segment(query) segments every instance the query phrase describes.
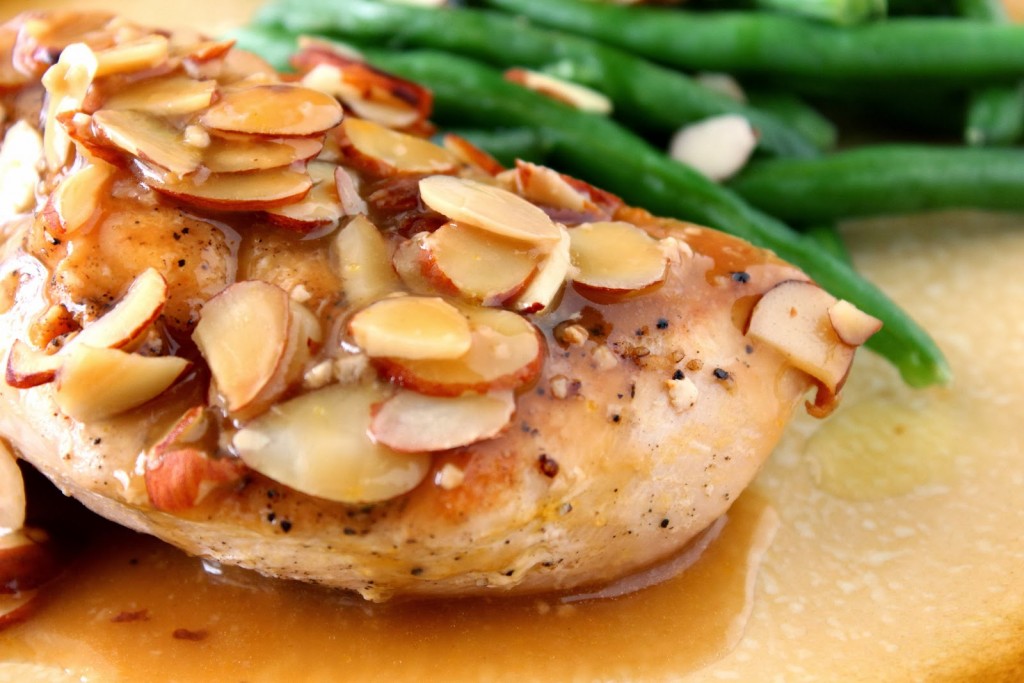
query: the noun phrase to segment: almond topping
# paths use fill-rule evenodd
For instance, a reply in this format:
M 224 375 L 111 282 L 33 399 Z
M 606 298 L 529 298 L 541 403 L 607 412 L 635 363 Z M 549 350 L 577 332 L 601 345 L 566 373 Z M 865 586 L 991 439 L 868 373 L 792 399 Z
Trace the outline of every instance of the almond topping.
M 290 334 L 291 306 L 287 292 L 277 286 L 257 280 L 236 282 L 203 305 L 200 319 L 194 330 L 192 337 L 209 366 L 215 387 L 228 411 L 235 412 L 249 407 L 271 382 L 284 362 Z
M 162 311 L 168 297 L 168 286 L 162 275 L 153 268 L 149 268 L 134 279 L 125 294 L 115 307 L 87 326 L 65 346 L 61 353 L 67 353 L 69 349 L 78 344 L 85 344 L 99 348 L 122 348 L 141 338 Z
M 36 201 L 35 193 L 40 177 L 37 165 L 43 154 L 43 141 L 39 133 L 27 121 L 19 120 L 8 129 L 0 146 L 0 220 L 4 220 L 16 214 L 33 209 Z
M 112 74 L 129 73 L 156 67 L 165 62 L 168 57 L 168 38 L 158 34 L 151 34 L 137 39 L 121 43 L 112 47 L 97 51 L 95 55 L 97 62 L 96 78 Z
M 509 238 L 544 245 L 550 247 L 560 239 L 559 229 L 541 209 L 519 196 L 495 186 L 451 176 L 436 175 L 421 179 L 419 183 L 421 198 L 426 205 L 454 221 L 467 224 Z
M 613 108 L 611 100 L 601 93 L 590 88 L 543 73 L 519 68 L 507 70 L 504 75 L 507 80 L 554 99 L 580 110 L 601 114 L 610 114 Z
M 646 288 L 663 281 L 667 268 L 667 259 L 659 243 L 641 229 L 629 223 L 616 221 L 584 224 L 568 231 L 571 239 L 570 251 L 573 265 L 578 269 L 573 278 L 576 285 L 583 285 L 585 290 L 610 293 L 625 293 Z
M 777 350 L 794 366 L 817 379 L 833 394 L 837 393 L 848 373 L 854 357 L 855 346 L 844 343 L 837 335 L 828 313 L 836 302 L 835 298 L 816 284 L 802 281 L 784 281 L 765 293 L 753 308 L 748 330 L 749 336 Z
M 4 444 L 0 441 L 0 535 L 24 527 L 26 501 L 22 474 L 15 457 Z
M 471 338 L 469 323 L 460 311 L 440 298 L 405 296 L 381 300 L 355 314 L 349 324 L 349 330 L 358 346 L 370 357 L 388 357 L 406 359 L 446 359 L 457 358 L 470 349 Z
M 180 176 L 191 173 L 199 167 L 202 159 L 201 149 L 185 144 L 182 132 L 168 123 L 165 119 L 143 112 L 127 110 L 100 110 L 93 115 L 93 123 L 100 137 L 119 149 L 135 157 L 152 163 Z
M 742 169 L 757 145 L 757 135 L 747 118 L 737 114 L 727 114 L 707 119 L 687 126 L 678 131 L 670 142 L 669 156 L 689 166 L 714 181 L 726 180 Z
M 868 339 L 882 328 L 882 322 L 876 318 L 860 310 L 853 304 L 845 300 L 839 300 L 828 309 L 829 318 L 837 335 L 844 343 L 854 346 L 863 345 Z
M 332 258 L 342 282 L 342 288 L 349 303 L 356 307 L 364 306 L 386 295 L 399 290 L 399 282 L 389 260 L 387 246 L 378 229 L 365 216 L 359 215 L 352 219 L 337 233 L 332 246 Z
M 324 143 L 320 140 L 313 138 L 270 138 L 236 137 L 210 136 L 210 143 L 203 151 L 203 164 L 214 173 L 229 173 L 271 169 L 288 166 L 293 163 L 314 158 L 321 152 Z
M 59 114 L 81 109 L 86 95 L 94 79 L 98 65 L 95 55 L 86 44 L 76 43 L 63 48 L 57 63 L 50 67 L 42 77 L 42 83 L 48 93 L 47 106 L 43 138 L 45 158 L 49 169 L 55 171 L 65 164 L 71 148 L 71 141 L 67 133 L 57 120 Z
M 95 213 L 107 191 L 106 187 L 114 174 L 116 168 L 99 159 L 94 159 L 92 162 L 67 175 L 52 192 L 43 213 L 47 228 L 57 237 L 75 232 L 88 223 Z
M 344 150 L 354 163 L 364 163 L 380 175 L 396 173 L 421 174 L 454 172 L 458 167 L 457 159 L 447 150 L 425 139 L 391 130 L 383 126 L 363 119 L 348 118 L 341 124 L 349 146 Z
M 487 306 L 501 305 L 521 292 L 537 270 L 538 255 L 529 244 L 499 236 L 473 227 L 454 223 L 447 223 L 426 236 L 421 256 L 425 260 L 423 272 L 439 291 L 456 295 Z
M 147 493 L 154 508 L 167 512 L 180 512 L 194 507 L 215 489 L 239 480 L 244 472 L 244 466 L 239 460 L 232 458 L 212 458 L 201 450 L 194 448 L 183 448 L 160 453 L 147 459 L 145 482 Z
M 388 398 L 383 388 L 372 385 L 332 385 L 286 402 L 253 421 L 235 435 L 233 444 L 239 455 L 248 466 L 276 481 L 308 494 L 335 501 L 358 503 L 381 501 L 406 493 L 420 483 L 429 471 L 430 459 L 427 454 L 402 454 L 371 440 L 369 433 L 372 406 Z
M 575 272 L 571 264 L 571 239 L 567 229 L 559 225 L 560 240 L 541 262 L 538 271 L 525 288 L 511 303 L 511 307 L 523 313 L 541 313 L 550 309 L 561 293 L 566 280 Z
M 65 415 L 83 422 L 105 419 L 141 405 L 161 394 L 182 376 L 191 365 L 187 360 L 173 356 L 159 357 L 148 357 L 113 349 L 97 348 L 78 343 L 62 364 L 57 374 L 54 398 L 58 406 Z
M 496 436 L 506 428 L 515 410 L 515 399 L 511 390 L 489 394 L 470 394 L 454 397 L 429 396 L 410 391 L 400 391 L 377 407 L 370 425 L 370 432 L 377 442 L 401 452 L 441 451 L 464 446 Z
M 210 128 L 232 132 L 271 136 L 308 136 L 320 134 L 337 125 L 342 120 L 342 108 L 333 97 L 309 88 L 284 84 L 256 86 L 226 93 L 200 117 L 201 123 Z
M 194 113 L 210 106 L 216 89 L 216 82 L 212 80 L 199 81 L 183 75 L 173 75 L 165 77 L 141 80 L 130 84 L 112 93 L 103 100 L 103 109 L 129 109 L 164 116 L 176 116 Z
M 201 178 L 191 175 L 178 180 L 161 176 L 155 169 L 143 167 L 143 174 L 146 181 L 153 189 L 188 204 L 207 209 L 238 211 L 249 211 L 267 209 L 299 201 L 309 192 L 312 186 L 312 180 L 308 173 L 285 167 L 242 173 L 217 173 Z
M 467 392 L 484 393 L 494 391 L 519 388 L 537 379 L 543 363 L 543 343 L 539 331 L 528 321 L 518 314 L 499 309 L 467 307 L 465 311 L 471 327 L 471 345 L 466 353 L 456 358 L 444 360 L 411 360 L 395 358 L 378 358 L 373 361 L 381 375 L 399 385 L 426 394 L 438 396 L 457 396 Z

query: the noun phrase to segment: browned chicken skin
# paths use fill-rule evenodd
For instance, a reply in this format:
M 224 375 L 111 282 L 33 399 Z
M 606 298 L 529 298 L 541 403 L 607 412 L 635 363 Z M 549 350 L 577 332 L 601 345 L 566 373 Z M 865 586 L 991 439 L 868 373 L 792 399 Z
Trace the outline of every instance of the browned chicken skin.
M 253 60 L 205 43 L 127 72 L 95 77 L 85 98 L 58 118 L 72 140 L 67 159 L 41 175 L 46 194 L 6 224 L 1 276 L 8 302 L 0 320 L 0 345 L 9 352 L 0 431 L 21 454 L 65 491 L 104 516 L 167 540 L 190 553 L 274 575 L 352 589 L 375 601 L 398 595 L 463 595 L 506 590 L 554 591 L 604 583 L 669 556 L 729 508 L 766 459 L 803 395 L 816 387 L 827 405 L 843 381 L 810 375 L 799 355 L 746 334 L 755 305 L 781 282 L 813 287 L 799 270 L 728 235 L 635 210 L 589 186 L 528 164 L 502 173 L 485 155 L 458 142 L 423 152 L 431 163 L 451 163 L 434 171 L 388 155 L 388 128 L 373 123 L 378 157 L 370 153 L 345 97 L 345 122 L 301 135 L 327 141 L 316 162 L 329 165 L 330 179 L 289 200 L 212 205 L 202 194 L 230 173 L 210 173 L 213 156 L 178 175 L 121 141 L 105 127 L 103 78 L 134 82 L 183 74 L 219 90 L 209 105 L 168 119 L 178 134 L 227 140 L 246 137 L 209 113 L 218 103 L 265 81 L 240 83 L 234 65 Z M 234 350 L 210 333 L 224 311 L 249 297 L 281 307 L 288 322 L 269 378 L 253 388 L 238 378 L 263 361 L 232 367 Z M 458 280 L 461 252 L 446 256 L 442 235 L 458 246 L 467 233 L 532 271 L 513 291 L 478 295 L 476 280 Z M 75 393 L 76 376 L 93 356 L 113 367 L 175 372 L 153 397 L 133 384 L 111 399 Z M 366 313 L 384 300 L 453 310 L 455 343 L 436 335 L 415 339 Z M 75 173 L 91 163 L 107 173 L 98 207 L 70 229 L 72 211 L 54 214 L 54 200 Z M 587 225 L 623 231 L 638 245 L 634 265 L 592 265 L 582 256 Z M 158 316 L 94 353 L 101 329 L 147 286 L 160 291 Z M 386 267 L 376 280 L 346 260 L 359 223 L 368 219 L 381 239 Z M 521 222 L 478 218 L 464 207 L 488 187 L 511 212 L 525 196 L 559 222 L 529 212 Z M 328 219 L 274 215 L 325 188 L 337 213 Z M 262 357 L 275 338 L 274 325 L 244 330 L 238 347 Z M 466 370 L 466 351 L 450 352 L 452 343 L 481 344 L 498 336 L 482 369 Z M 6 89 L 5 111 L 38 97 L 39 86 L 28 77 Z M 341 452 L 353 438 L 364 457 L 323 464 L 336 426 Z M 501 412 L 493 431 L 458 420 L 433 428 L 453 413 L 486 422 L 514 397 L 512 417 Z M 539 356 L 491 379 L 487 374 L 533 343 Z M 503 333 L 494 311 L 516 311 L 515 322 L 542 335 Z M 369 408 L 331 418 L 316 417 L 365 394 Z M 368 478 L 346 493 L 318 471 Z M 475 377 L 471 386 L 430 374 L 452 368 Z M 398 396 L 427 413 L 388 413 L 391 400 Z M 346 60 L 314 51 L 312 62 L 344 71 Z M 393 128 L 420 133 L 428 126 L 420 114 Z M 535 304 L 523 298 L 546 277 L 553 283 Z M 97 29 L 93 53 L 117 48 Z M 14 24 L 13 55 L 26 34 L 24 24 Z M 572 263 L 556 263 L 572 237 Z M 358 474 L 383 451 L 380 470 Z M 183 358 L 171 371 L 150 361 Z M 216 327 L 231 333 L 253 316 Z M 822 333 L 842 353 L 855 347 Z M 289 429 L 298 413 L 310 428 Z M 98 384 L 126 381 L 115 372 Z

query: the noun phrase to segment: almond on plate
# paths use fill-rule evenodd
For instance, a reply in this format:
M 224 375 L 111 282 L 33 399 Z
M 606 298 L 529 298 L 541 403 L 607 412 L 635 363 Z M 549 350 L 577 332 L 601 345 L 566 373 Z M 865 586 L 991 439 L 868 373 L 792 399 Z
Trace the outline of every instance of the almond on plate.
M 571 261 L 576 270 L 573 275 L 573 284 L 585 290 L 621 294 L 642 290 L 660 282 L 665 278 L 668 262 L 661 245 L 646 232 L 629 223 L 617 221 L 589 223 L 569 229 Z
M 435 297 L 399 296 L 378 301 L 356 313 L 349 322 L 349 331 L 358 346 L 370 357 L 389 357 L 407 359 L 447 359 L 458 358 L 469 350 L 471 342 L 470 325 L 465 316 L 456 308 L 442 299 Z
M 514 395 L 510 390 L 485 394 L 467 394 L 451 397 L 431 396 L 412 391 L 400 391 L 375 408 L 369 430 L 377 442 L 400 452 L 440 451 L 469 445 L 478 441 L 494 437 L 507 427 L 515 409 Z
M 267 136 L 309 136 L 321 134 L 337 125 L 342 119 L 342 108 L 334 98 L 316 90 L 289 84 L 272 84 L 234 90 L 226 93 L 201 115 L 199 120 L 204 126 L 216 130 Z

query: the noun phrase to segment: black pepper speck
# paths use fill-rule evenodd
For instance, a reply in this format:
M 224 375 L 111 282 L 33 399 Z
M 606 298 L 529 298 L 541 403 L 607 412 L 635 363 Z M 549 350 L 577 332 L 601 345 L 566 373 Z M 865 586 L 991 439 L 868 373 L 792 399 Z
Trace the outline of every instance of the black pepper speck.
M 748 272 L 742 271 L 736 271 L 731 273 L 731 277 L 733 281 L 743 284 L 750 282 L 750 276 Z

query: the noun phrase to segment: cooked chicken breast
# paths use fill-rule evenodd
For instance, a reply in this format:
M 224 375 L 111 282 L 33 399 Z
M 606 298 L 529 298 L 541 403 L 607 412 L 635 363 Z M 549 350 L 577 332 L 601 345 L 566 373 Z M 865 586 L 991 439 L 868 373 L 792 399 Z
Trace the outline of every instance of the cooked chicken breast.
M 193 36 L 156 34 L 109 17 L 46 15 L 3 28 L 6 128 L 0 174 L 38 173 L 40 195 L 9 198 L 0 266 L 0 345 L 7 350 L 6 382 L 0 385 L 0 430 L 21 456 L 97 513 L 201 556 L 271 575 L 351 589 L 374 601 L 401 595 L 446 595 L 563 590 L 604 583 L 669 557 L 725 512 L 752 479 L 807 391 L 817 389 L 819 411 L 834 401 L 867 318 L 859 317 L 771 254 L 709 229 L 651 216 L 579 181 L 528 163 L 506 171 L 458 138 L 440 147 L 424 139 L 427 95 L 414 86 L 313 46 L 304 63 L 316 64 L 299 83 L 283 83 L 254 57 Z M 37 165 L 3 156 L 12 148 L 34 150 Z

